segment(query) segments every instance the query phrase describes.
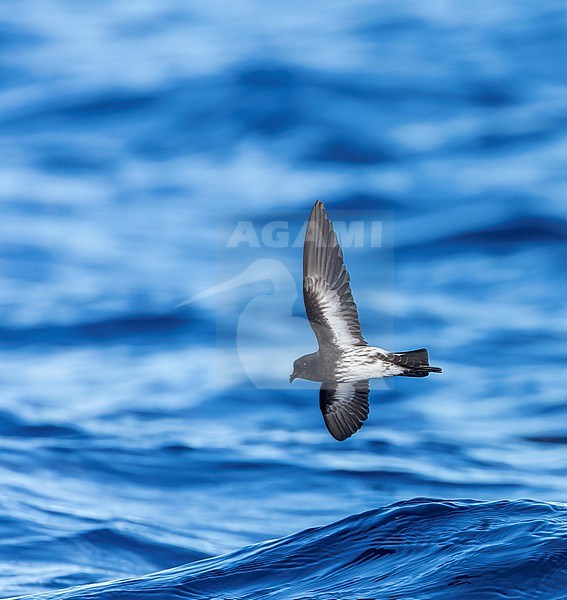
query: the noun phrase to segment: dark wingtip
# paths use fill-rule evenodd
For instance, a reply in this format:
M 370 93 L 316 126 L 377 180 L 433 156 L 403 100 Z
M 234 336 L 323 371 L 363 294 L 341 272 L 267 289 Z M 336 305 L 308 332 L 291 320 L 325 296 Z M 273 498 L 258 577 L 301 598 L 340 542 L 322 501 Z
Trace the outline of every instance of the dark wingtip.
M 324 204 L 321 200 L 318 200 L 314 203 L 313 207 L 312 212 L 319 211 L 326 212 L 326 209 Z
M 324 204 L 321 200 L 317 200 L 314 204 L 311 211 L 309 218 L 309 222 L 318 223 L 316 222 L 323 223 L 328 220 L 327 212 Z

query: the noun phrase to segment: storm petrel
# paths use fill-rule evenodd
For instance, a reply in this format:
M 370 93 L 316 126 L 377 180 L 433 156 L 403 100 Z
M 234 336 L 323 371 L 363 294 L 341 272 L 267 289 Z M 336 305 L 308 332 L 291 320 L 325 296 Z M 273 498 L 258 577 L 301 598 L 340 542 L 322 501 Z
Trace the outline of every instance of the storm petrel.
M 369 415 L 369 379 L 395 376 L 426 377 L 431 372 L 442 372 L 441 368 L 429 365 L 428 351 L 423 349 L 401 352 L 390 352 L 379 347 L 369 346 L 362 333 L 356 305 L 351 291 L 349 274 L 344 264 L 342 251 L 323 203 L 318 200 L 312 209 L 307 228 L 303 256 L 303 294 L 307 317 L 318 341 L 319 348 L 317 352 L 305 355 L 294 361 L 290 383 L 296 378 L 322 382 L 319 394 L 320 407 L 327 429 L 336 440 L 343 441 L 359 430 Z

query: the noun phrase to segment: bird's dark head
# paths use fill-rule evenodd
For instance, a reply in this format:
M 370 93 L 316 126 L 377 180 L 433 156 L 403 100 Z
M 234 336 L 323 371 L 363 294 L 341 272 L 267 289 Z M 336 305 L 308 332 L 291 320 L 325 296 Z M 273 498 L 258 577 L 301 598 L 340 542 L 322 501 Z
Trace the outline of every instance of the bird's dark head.
M 317 353 L 305 355 L 295 360 L 293 364 L 293 371 L 289 378 L 290 384 L 297 378 L 315 381 L 319 380 L 317 375 L 319 368 L 319 362 Z

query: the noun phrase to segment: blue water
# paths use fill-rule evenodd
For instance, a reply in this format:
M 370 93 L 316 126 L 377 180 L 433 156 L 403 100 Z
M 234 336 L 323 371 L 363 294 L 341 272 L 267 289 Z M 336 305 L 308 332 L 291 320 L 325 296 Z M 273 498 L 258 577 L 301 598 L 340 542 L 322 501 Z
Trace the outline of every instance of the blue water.
M 567 153 L 567 9 L 560 1 L 491 3 L 363 1 L 272 4 L 254 0 L 229 3 L 123 0 L 110 3 L 6 0 L 0 6 L 0 483 L 0 592 L 3 598 L 41 593 L 44 598 L 401 598 L 565 598 L 567 586 L 566 331 Z M 324 199 L 333 220 L 379 220 L 384 226 L 381 246 L 344 247 L 366 339 L 397 351 L 426 346 L 443 375 L 373 386 L 370 420 L 356 436 L 340 445 L 325 432 L 314 387 L 287 383 L 292 359 L 315 348 L 298 295 L 302 250 L 292 243 L 316 198 Z M 278 248 L 261 238 L 264 225 L 283 220 L 292 240 Z M 251 222 L 260 244 L 226 247 L 231 233 L 244 221 Z M 181 302 L 237 276 L 239 285 L 178 307 Z

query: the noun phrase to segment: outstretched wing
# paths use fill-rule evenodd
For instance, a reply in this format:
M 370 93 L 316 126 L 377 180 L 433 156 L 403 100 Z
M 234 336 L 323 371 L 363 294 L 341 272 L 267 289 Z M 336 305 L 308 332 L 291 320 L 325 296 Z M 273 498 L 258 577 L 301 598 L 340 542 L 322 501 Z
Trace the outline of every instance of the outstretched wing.
M 340 348 L 355 345 L 368 345 L 362 334 L 356 305 L 351 292 L 349 274 L 345 267 L 341 248 L 338 243 L 337 238 L 322 202 L 317 200 L 312 210 L 309 220 L 305 238 L 303 260 L 303 292 L 307 316 L 317 338 L 320 347 L 332 345 Z
M 368 401 L 369 391 L 369 380 L 355 382 L 323 382 L 320 389 L 320 407 L 328 430 L 335 439 L 343 441 L 355 433 L 361 428 L 369 413 L 369 405 Z

